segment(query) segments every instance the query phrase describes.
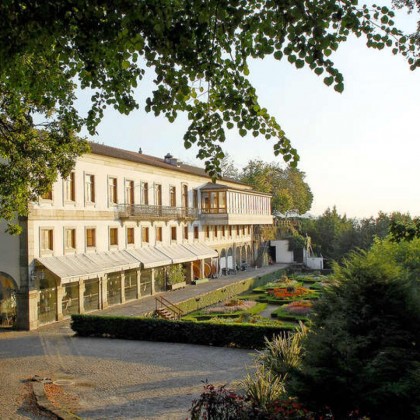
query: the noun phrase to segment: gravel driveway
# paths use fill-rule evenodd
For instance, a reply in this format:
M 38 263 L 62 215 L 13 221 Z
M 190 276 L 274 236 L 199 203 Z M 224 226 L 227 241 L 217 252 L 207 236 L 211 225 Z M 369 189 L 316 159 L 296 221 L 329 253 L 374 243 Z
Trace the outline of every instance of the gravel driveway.
M 226 384 L 243 377 L 246 365 L 252 365 L 253 351 L 182 344 L 133 341 L 112 339 L 75 337 L 67 325 L 63 324 L 59 329 L 31 332 L 12 332 L 0 333 L 0 418 L 5 419 L 43 419 L 48 418 L 34 411 L 24 402 L 28 395 L 28 385 L 25 380 L 36 375 L 49 378 L 58 385 L 58 402 L 65 405 L 67 409 L 84 419 L 187 419 L 192 400 L 202 392 L 203 382 L 207 380 L 214 384 Z

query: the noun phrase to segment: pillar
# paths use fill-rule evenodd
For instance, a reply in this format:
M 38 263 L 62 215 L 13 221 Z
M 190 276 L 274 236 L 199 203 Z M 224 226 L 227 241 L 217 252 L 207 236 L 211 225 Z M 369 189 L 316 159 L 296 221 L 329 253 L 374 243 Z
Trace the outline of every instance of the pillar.
M 137 299 L 140 299 L 141 297 L 141 271 L 139 268 L 137 271 Z
M 108 307 L 107 294 L 107 285 L 108 281 L 107 279 L 107 275 L 105 274 L 104 276 L 100 278 L 99 283 L 101 299 L 100 300 L 100 309 L 104 309 Z
M 122 269 L 120 277 L 121 291 L 121 303 L 125 303 L 126 299 L 125 298 L 125 273 Z
M 85 312 L 84 305 L 84 299 L 85 287 L 85 283 L 81 278 L 79 281 L 79 313 L 81 313 L 81 314 Z
M 65 288 L 62 285 L 58 285 L 56 289 L 57 297 L 56 314 L 56 318 L 58 321 L 63 319 L 62 302 L 64 295 Z

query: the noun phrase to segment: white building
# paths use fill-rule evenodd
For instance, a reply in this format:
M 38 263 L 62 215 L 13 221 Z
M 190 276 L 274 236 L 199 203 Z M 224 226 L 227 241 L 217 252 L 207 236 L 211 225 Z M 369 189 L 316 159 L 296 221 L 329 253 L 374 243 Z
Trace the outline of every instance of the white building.
M 28 217 L 18 220 L 24 230 L 20 236 L 10 236 L 2 231 L 0 243 L 0 298 L 2 323 L 10 323 L 16 312 L 16 326 L 22 329 L 33 329 L 43 324 L 59 320 L 74 313 L 84 313 L 166 290 L 176 267 L 185 277 L 187 284 L 197 279 L 222 275 L 237 267 L 255 264 L 261 239 L 254 234 L 255 225 L 272 225 L 270 195 L 256 192 L 244 184 L 226 179 L 214 184 L 202 169 L 182 164 L 168 154 L 163 159 L 92 143 L 90 152 L 77 159 L 75 167 L 68 179 L 55 181 L 51 193 L 30 204 Z

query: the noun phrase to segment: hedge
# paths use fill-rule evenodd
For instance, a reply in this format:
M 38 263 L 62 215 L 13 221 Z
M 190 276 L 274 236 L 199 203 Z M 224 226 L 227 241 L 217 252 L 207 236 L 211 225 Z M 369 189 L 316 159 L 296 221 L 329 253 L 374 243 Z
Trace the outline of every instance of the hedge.
M 250 324 L 222 324 L 207 322 L 181 321 L 171 321 L 159 319 L 140 317 L 106 316 L 73 314 L 71 328 L 80 336 L 92 336 L 151 341 L 173 342 L 182 343 L 256 349 L 264 347 L 265 337 L 270 339 L 284 331 L 291 331 L 290 327 L 261 326 Z
M 199 296 L 190 298 L 182 302 L 177 303 L 177 306 L 181 308 L 185 314 L 193 312 L 205 307 L 211 306 L 216 303 L 224 301 L 232 297 L 237 296 L 243 293 L 277 279 L 286 271 L 282 269 L 265 275 L 259 275 L 238 281 L 238 282 L 210 291 Z M 250 271 L 250 276 L 257 274 L 259 271 Z

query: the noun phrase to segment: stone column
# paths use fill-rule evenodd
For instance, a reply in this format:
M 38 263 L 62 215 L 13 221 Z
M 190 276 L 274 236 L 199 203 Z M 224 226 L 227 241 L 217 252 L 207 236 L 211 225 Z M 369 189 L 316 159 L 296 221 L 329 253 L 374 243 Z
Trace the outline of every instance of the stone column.
M 15 325 L 17 329 L 22 330 L 33 330 L 38 328 L 38 308 L 39 294 L 38 290 L 30 290 L 26 289 L 16 291 L 17 317 Z
M 140 299 L 141 297 L 141 269 L 138 269 L 137 272 L 137 299 Z
M 85 285 L 84 281 L 80 279 L 79 282 L 79 313 L 81 314 L 85 312 L 84 305 L 84 299 Z
M 104 276 L 100 278 L 99 283 L 101 299 L 100 302 L 100 309 L 104 309 L 108 307 L 107 294 L 107 285 L 108 281 L 107 279 L 107 275 L 105 274 Z
M 122 269 L 120 278 L 121 290 L 121 303 L 125 303 L 126 300 L 125 295 L 125 273 Z
M 186 263 L 186 282 L 187 284 L 191 284 L 194 280 L 193 266 L 193 262 L 188 262 L 190 263 Z
M 200 277 L 201 279 L 205 278 L 205 274 L 204 270 L 205 264 L 205 260 L 203 259 L 204 260 L 200 260 Z
M 155 271 L 154 267 L 151 271 L 151 294 L 154 295 L 155 293 L 155 281 L 154 276 Z
M 64 296 L 65 288 L 63 287 L 64 286 L 58 285 L 56 289 L 57 299 L 56 314 L 56 318 L 57 320 L 61 320 L 63 319 L 62 302 Z

